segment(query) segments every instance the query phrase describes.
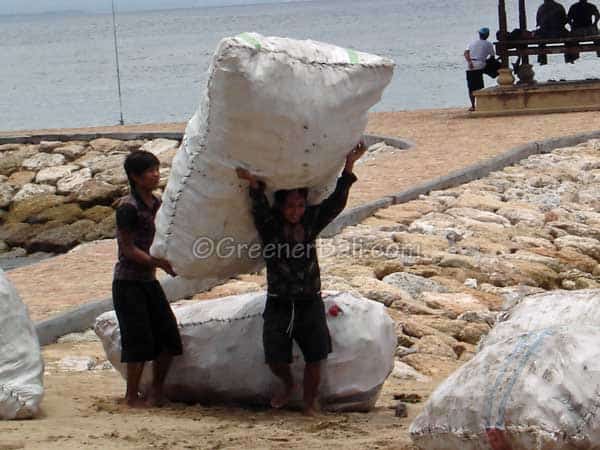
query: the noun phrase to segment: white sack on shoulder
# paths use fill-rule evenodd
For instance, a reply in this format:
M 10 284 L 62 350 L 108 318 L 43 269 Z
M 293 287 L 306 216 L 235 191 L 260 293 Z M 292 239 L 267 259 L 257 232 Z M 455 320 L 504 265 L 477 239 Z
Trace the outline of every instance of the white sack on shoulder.
M 171 173 L 156 220 L 156 236 L 150 253 L 169 260 L 178 274 L 186 278 L 223 279 L 236 274 L 258 269 L 263 263 L 260 257 L 249 257 L 246 250 L 235 245 L 259 242 L 252 220 L 246 184 L 237 179 L 235 168 L 239 166 L 249 169 L 266 182 L 269 196 L 274 190 L 301 187 L 310 188 L 309 203 L 321 201 L 332 189 L 342 167 L 345 156 L 360 139 L 366 126 L 368 110 L 378 102 L 393 73 L 393 62 L 384 58 L 313 41 L 301 41 L 246 33 L 237 37 L 223 39 L 219 45 L 210 68 L 207 88 L 198 110 L 188 124 L 182 144 L 173 161 Z
M 166 380 L 165 391 L 170 400 L 190 403 L 211 401 L 256 404 L 268 404 L 271 394 L 281 387 L 265 363 L 262 339 L 263 321 L 262 317 L 266 296 L 260 292 L 174 307 L 183 343 L 183 355 L 175 359 Z M 394 355 L 397 340 L 393 323 L 382 304 L 346 293 L 329 293 L 324 298 L 326 310 L 336 303 L 342 311 L 335 317 L 327 313 L 327 320 L 332 339 L 333 351 L 323 366 L 320 393 L 323 407 L 329 410 L 367 411 L 373 408 L 384 382 L 393 369 Z M 108 358 L 121 374 L 125 376 L 125 365 L 120 363 L 121 348 L 119 326 L 113 311 L 102 315 L 96 321 L 95 330 L 102 342 Z M 302 379 L 304 361 L 298 347 L 294 343 L 292 371 L 297 380 Z M 142 385 L 147 388 L 150 378 L 150 369 L 144 369 Z M 300 401 L 299 393 L 295 400 Z
M 29 317 L 26 306 L 21 300 L 15 288 L 0 268 L 0 419 L 26 419 L 34 417 L 39 411 L 43 395 L 43 374 L 44 370 L 39 343 L 34 326 Z

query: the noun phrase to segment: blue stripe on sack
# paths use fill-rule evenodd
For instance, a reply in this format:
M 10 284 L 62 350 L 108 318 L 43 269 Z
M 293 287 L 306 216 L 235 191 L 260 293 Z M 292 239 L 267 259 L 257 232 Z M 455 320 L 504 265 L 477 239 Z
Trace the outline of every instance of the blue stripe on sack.
M 506 406 L 511 393 L 514 386 L 520 377 L 529 359 L 537 350 L 545 338 L 554 334 L 554 331 L 550 330 L 543 330 L 545 331 L 538 332 L 535 340 L 529 348 L 519 363 L 510 380 L 506 391 L 501 399 L 498 410 L 498 419 L 495 427 L 504 427 L 505 421 Z
M 499 389 L 500 385 L 503 380 L 505 375 L 516 356 L 518 355 L 525 346 L 525 342 L 530 336 L 526 335 L 524 336 L 519 336 L 516 344 L 511 353 L 506 360 L 504 365 L 498 375 L 494 384 L 490 387 L 486 396 L 487 400 L 486 412 L 484 416 L 487 429 L 491 426 L 491 415 L 496 393 Z

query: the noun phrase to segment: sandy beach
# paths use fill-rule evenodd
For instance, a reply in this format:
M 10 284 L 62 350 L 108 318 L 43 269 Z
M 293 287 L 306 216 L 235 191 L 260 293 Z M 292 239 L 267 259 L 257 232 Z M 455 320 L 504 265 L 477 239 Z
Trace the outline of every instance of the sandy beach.
M 66 450 L 84 448 L 162 449 L 197 448 L 315 448 L 416 450 L 407 434 L 410 423 L 421 410 L 424 403 L 409 404 L 407 418 L 396 418 L 394 394 L 417 394 L 426 399 L 435 387 L 472 354 L 475 345 L 465 344 L 456 358 L 437 358 L 426 382 L 391 377 L 385 385 L 376 409 L 370 413 L 324 414 L 316 419 L 303 418 L 298 412 L 249 409 L 235 406 L 173 405 L 166 408 L 141 411 L 127 411 L 118 401 L 124 390 L 124 383 L 115 370 L 65 371 L 58 362 L 66 356 L 88 357 L 102 360 L 103 351 L 99 342 L 56 343 L 43 349 L 48 371 L 45 378 L 47 390 L 42 417 L 33 421 L 0 423 L 0 450 L 60 448 Z M 358 182 L 351 194 L 350 206 L 354 206 L 443 175 L 499 154 L 527 142 L 600 129 L 600 116 L 594 112 L 513 117 L 470 118 L 461 110 L 424 110 L 371 114 L 368 132 L 408 139 L 416 144 L 411 149 L 371 160 L 357 167 Z M 46 318 L 82 303 L 109 297 L 116 246 L 112 239 L 84 245 L 67 254 L 9 272 L 8 276 L 17 288 L 35 320 Z M 181 131 L 185 124 L 162 124 L 70 130 L 43 130 L 43 132 L 94 131 Z M 476 268 L 471 267 L 459 273 L 456 267 L 440 269 L 439 281 L 463 290 L 462 283 Z M 369 219 L 364 223 L 374 228 L 412 222 L 398 220 L 405 212 L 396 212 Z M 470 290 L 471 294 L 492 310 L 497 309 L 501 294 Z M 352 280 L 370 270 L 369 262 L 361 261 L 348 278 Z M 390 316 L 399 323 L 409 316 L 404 309 L 390 308 Z M 243 276 L 240 281 L 259 287 L 265 282 L 261 276 Z M 230 293 L 230 288 L 217 288 L 198 297 L 207 298 Z M 323 272 L 337 275 L 342 269 L 328 266 Z M 475 183 L 470 189 L 474 192 L 481 186 Z M 477 244 L 484 248 L 483 239 Z

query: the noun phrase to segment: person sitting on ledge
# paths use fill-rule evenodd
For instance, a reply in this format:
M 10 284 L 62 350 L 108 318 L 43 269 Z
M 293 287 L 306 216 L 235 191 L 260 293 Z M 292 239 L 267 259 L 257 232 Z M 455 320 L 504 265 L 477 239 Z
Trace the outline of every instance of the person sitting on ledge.
M 543 4 L 539 7 L 536 15 L 537 29 L 535 33 L 536 38 L 558 38 L 567 36 L 568 30 L 565 28 L 568 22 L 566 10 L 562 5 L 554 0 L 544 0 Z M 547 54 L 538 54 L 538 64 L 543 65 L 547 64 Z M 572 53 L 565 53 L 565 62 L 572 62 L 576 59 Z M 539 44 L 540 50 L 545 48 L 545 44 Z
M 276 191 L 275 196 L 275 205 L 271 207 L 265 195 L 265 185 L 246 169 L 238 168 L 236 173 L 240 179 L 248 181 L 254 221 L 261 240 L 267 269 L 267 298 L 264 314 L 263 343 L 266 361 L 274 375 L 284 383 L 283 392 L 272 397 L 271 406 L 280 409 L 289 402 L 296 387 L 290 368 L 292 361 L 292 348 L 294 339 L 303 353 L 305 364 L 303 385 L 304 411 L 305 415 L 315 415 L 317 411 L 317 399 L 321 373 L 321 364 L 332 350 L 330 334 L 327 326 L 325 309 L 321 294 L 320 272 L 315 241 L 318 235 L 345 207 L 351 186 L 356 180 L 353 170 L 354 163 L 367 151 L 362 141 L 347 155 L 345 167 L 333 193 L 319 205 L 306 206 L 308 190 L 304 188 Z
M 598 35 L 598 27 L 597 25 L 600 18 L 600 13 L 597 7 L 586 0 L 581 0 L 571 6 L 568 13 L 568 20 L 571 30 L 572 35 L 577 36 L 591 36 Z M 600 45 L 600 40 L 598 41 L 594 41 L 594 44 Z M 600 50 L 596 52 L 599 57 L 600 55 Z

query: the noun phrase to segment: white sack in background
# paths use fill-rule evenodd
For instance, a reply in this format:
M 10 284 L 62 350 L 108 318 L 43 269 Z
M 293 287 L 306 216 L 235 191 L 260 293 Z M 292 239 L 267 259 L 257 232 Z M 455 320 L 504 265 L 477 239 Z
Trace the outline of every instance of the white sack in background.
M 500 315 L 497 322 L 488 335 L 481 340 L 479 348 L 493 344 L 521 333 L 543 329 L 551 327 L 574 324 L 595 326 L 600 327 L 600 290 L 591 290 L 568 291 L 560 290 L 547 292 L 526 297 L 509 310 Z
M 514 450 L 600 449 L 600 327 L 600 290 L 556 291 L 526 297 L 504 315 L 482 343 L 479 351 L 472 360 L 458 370 L 436 389 L 424 409 L 411 426 L 410 432 L 415 443 L 425 450 L 487 450 L 492 448 L 486 436 L 486 429 L 497 429 Z
M 34 326 L 29 317 L 27 309 L 14 287 L 6 277 L 4 273 L 0 268 L 0 419 L 25 419 L 34 417 L 38 413 L 43 394 L 43 373 L 44 369 L 38 340 Z
M 248 169 L 266 181 L 269 194 L 278 189 L 310 187 L 309 203 L 321 201 L 331 190 L 342 167 L 345 156 L 360 139 L 367 122 L 367 112 L 380 98 L 393 73 L 393 63 L 388 59 L 313 41 L 301 41 L 246 33 L 237 37 L 222 39 L 209 70 L 208 86 L 199 108 L 188 124 L 181 146 L 174 159 L 170 176 L 156 220 L 157 229 L 151 253 L 169 260 L 178 274 L 186 278 L 220 280 L 239 273 L 259 269 L 263 258 L 249 258 L 244 254 L 230 253 L 233 242 L 246 243 L 259 241 L 250 214 L 247 184 L 238 180 L 234 170 L 238 165 Z
M 171 400 L 185 402 L 237 402 L 253 404 L 268 404 L 272 394 L 282 387 L 265 363 L 262 337 L 265 294 L 260 292 L 195 303 L 191 305 L 175 306 L 174 311 L 178 321 L 185 354 L 176 358 L 166 380 L 165 393 Z M 324 302 L 327 310 L 335 303 L 343 311 L 335 317 L 326 314 L 332 340 L 333 350 L 323 367 L 320 391 L 323 408 L 330 410 L 368 411 L 374 407 L 384 381 L 392 371 L 397 340 L 393 323 L 382 304 L 346 293 L 330 293 L 325 295 Z M 125 376 L 125 365 L 120 363 L 120 333 L 114 312 L 104 313 L 96 320 L 95 330 L 102 342 L 109 361 Z M 299 347 L 294 344 L 292 370 L 297 380 L 302 380 L 304 363 Z M 146 367 L 142 379 L 142 385 L 148 387 L 152 370 Z M 300 401 L 301 390 L 294 400 Z

